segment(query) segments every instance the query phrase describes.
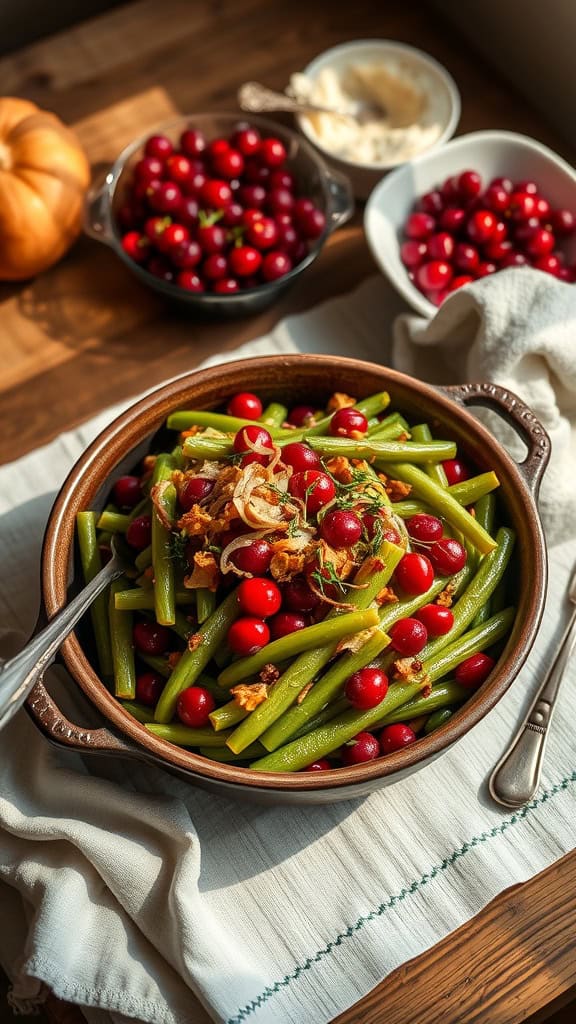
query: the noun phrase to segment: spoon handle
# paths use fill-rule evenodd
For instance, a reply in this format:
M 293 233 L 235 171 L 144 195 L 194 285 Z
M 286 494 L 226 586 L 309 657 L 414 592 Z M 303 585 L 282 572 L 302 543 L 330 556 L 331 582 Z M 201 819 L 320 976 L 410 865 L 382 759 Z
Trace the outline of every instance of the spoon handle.
M 5 663 L 0 672 L 0 729 L 4 726 L 25 701 L 28 695 L 54 658 L 61 644 L 96 598 L 110 582 L 122 575 L 123 569 L 118 560 L 113 558 L 80 593 L 54 616 L 45 628 L 35 635 L 17 655 Z
M 523 806 L 534 796 L 538 788 L 546 742 L 557 695 L 566 666 L 576 644 L 576 612 L 575 608 L 564 634 L 558 653 L 512 743 L 496 766 L 489 780 L 489 790 L 494 800 L 507 807 L 516 808 Z
M 324 106 L 296 100 L 283 93 L 271 90 L 259 83 L 251 81 L 241 86 L 237 94 L 240 107 L 247 111 L 253 112 L 286 111 L 299 113 L 314 112 L 335 114 L 339 116 L 345 116 L 338 111 Z

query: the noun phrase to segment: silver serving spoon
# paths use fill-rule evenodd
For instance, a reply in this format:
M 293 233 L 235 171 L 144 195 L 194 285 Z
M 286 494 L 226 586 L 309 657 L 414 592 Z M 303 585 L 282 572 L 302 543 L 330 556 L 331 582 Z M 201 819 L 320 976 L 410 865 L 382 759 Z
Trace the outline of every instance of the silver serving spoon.
M 54 616 L 45 628 L 35 635 L 17 655 L 5 662 L 0 671 L 0 729 L 5 725 L 22 705 L 38 680 L 41 679 L 48 666 L 52 663 L 60 646 L 99 594 L 114 580 L 124 574 L 127 566 L 115 547 L 112 539 L 112 559 L 77 596 Z
M 568 598 L 574 607 L 555 659 L 542 684 L 518 732 L 493 771 L 489 781 L 489 790 L 495 800 L 507 807 L 514 808 L 520 807 L 532 799 L 538 789 L 546 741 L 555 703 L 566 666 L 576 645 L 576 569 L 569 584 Z
M 283 111 L 298 113 L 324 113 L 355 121 L 361 125 L 384 119 L 387 115 L 383 107 L 373 101 L 362 101 L 355 112 L 348 112 L 325 106 L 295 99 L 283 93 L 274 91 L 256 82 L 247 82 L 239 88 L 237 96 L 239 104 L 242 109 L 250 112 Z

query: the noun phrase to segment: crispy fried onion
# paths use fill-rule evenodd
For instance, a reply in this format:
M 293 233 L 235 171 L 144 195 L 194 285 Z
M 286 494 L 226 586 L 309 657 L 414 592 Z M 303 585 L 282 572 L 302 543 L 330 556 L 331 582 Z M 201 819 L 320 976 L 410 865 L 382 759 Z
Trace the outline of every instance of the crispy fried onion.
M 214 554 L 211 552 L 201 550 L 194 553 L 194 564 L 192 573 L 184 577 L 184 585 L 186 589 L 206 588 L 212 591 L 216 591 L 219 579 L 219 571 Z
M 349 609 L 354 606 L 342 599 L 331 598 L 326 592 L 326 588 L 339 588 L 344 592 L 344 588 L 363 589 L 369 584 L 362 582 L 358 584 L 347 582 L 347 578 L 355 567 L 354 560 L 349 549 L 341 548 L 337 549 L 330 547 L 322 538 L 313 543 L 317 571 L 326 583 L 320 583 L 314 572 L 309 574 L 308 581 L 311 590 L 324 602 L 336 607 Z
M 253 577 L 252 573 L 244 571 L 239 568 L 231 561 L 231 557 L 235 551 L 243 547 L 250 546 L 254 541 L 262 539 L 269 535 L 271 531 L 270 529 L 264 529 L 253 531 L 248 534 L 243 534 L 230 541 L 223 550 L 220 557 L 220 570 L 223 575 L 233 571 L 237 575 L 243 577 Z
M 283 498 L 288 486 L 289 474 L 287 470 L 274 474 L 273 470 L 280 457 L 280 449 L 277 450 L 269 466 L 265 466 L 255 463 L 248 465 L 242 472 L 234 488 L 233 501 L 239 515 L 246 524 L 256 530 L 264 528 L 280 530 L 287 530 L 290 523 L 301 510 L 293 499 Z
M 336 648 L 336 653 L 343 651 L 349 651 L 356 653 L 374 636 L 379 627 L 378 625 L 361 631 L 344 638 L 339 642 Z
M 247 684 L 243 683 L 232 688 L 230 691 L 233 695 L 234 702 L 244 709 L 250 712 L 266 700 L 268 695 L 268 688 L 266 684 L 262 683 Z
M 172 482 L 168 480 L 163 480 L 153 485 L 150 491 L 150 497 L 158 518 L 160 522 L 167 530 L 171 530 L 174 524 L 170 517 L 167 514 L 163 499 L 167 489 L 174 486 Z

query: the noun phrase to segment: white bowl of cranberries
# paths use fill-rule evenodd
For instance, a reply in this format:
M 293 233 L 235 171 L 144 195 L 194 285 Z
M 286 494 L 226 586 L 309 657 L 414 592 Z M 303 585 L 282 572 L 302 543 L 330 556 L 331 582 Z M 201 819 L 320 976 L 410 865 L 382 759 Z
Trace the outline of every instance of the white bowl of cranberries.
M 183 117 L 159 126 L 126 148 L 109 171 L 102 186 L 88 198 L 85 222 L 87 233 L 109 245 L 143 282 L 166 296 L 211 314 L 233 316 L 256 312 L 271 304 L 314 260 L 332 231 L 351 216 L 354 202 L 347 178 L 329 169 L 308 142 L 285 127 L 255 116 L 244 122 L 237 115 L 213 113 Z
M 374 190 L 365 209 L 366 237 L 378 265 L 407 302 L 422 316 L 430 317 L 448 296 L 461 287 L 510 267 L 530 266 L 571 284 L 576 281 L 576 173 L 571 166 L 546 147 L 528 137 L 504 131 L 485 131 L 463 136 L 446 144 L 441 150 L 423 156 L 389 174 Z

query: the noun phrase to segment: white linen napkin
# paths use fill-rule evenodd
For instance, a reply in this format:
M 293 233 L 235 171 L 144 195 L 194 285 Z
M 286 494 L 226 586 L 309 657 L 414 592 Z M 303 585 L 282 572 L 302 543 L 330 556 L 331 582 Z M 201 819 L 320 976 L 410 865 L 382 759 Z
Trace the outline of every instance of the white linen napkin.
M 116 1024 L 124 1015 L 155 1024 L 192 1024 L 198 1014 L 190 1004 L 191 989 L 215 1020 L 227 1024 L 324 1024 L 355 1002 L 395 968 L 430 947 L 473 916 L 503 889 L 533 876 L 572 848 L 575 840 L 576 748 L 572 709 L 576 693 L 576 663 L 570 668 L 556 713 L 538 797 L 519 813 L 504 813 L 487 798 L 486 779 L 550 661 L 567 615 L 565 592 L 569 571 L 576 558 L 576 543 L 569 542 L 553 549 L 551 583 L 542 631 L 518 680 L 490 715 L 450 752 L 414 775 L 363 800 L 309 808 L 265 808 L 211 796 L 157 769 L 129 761 L 86 759 L 50 747 L 22 711 L 0 735 L 0 956 L 13 981 L 12 1002 L 24 1011 L 43 996 L 42 984 L 93 1013 L 108 1010 Z M 111 411 L 0 471 L 0 622 L 5 630 L 31 630 L 38 601 L 37 569 L 42 531 L 54 492 L 86 444 L 118 410 Z M 382 279 L 372 279 L 351 295 L 284 322 L 269 335 L 226 357 L 311 349 L 387 360 L 382 315 L 390 306 Z M 52 670 L 50 686 L 71 717 L 89 725 L 92 716 L 63 670 Z
M 540 505 L 542 517 L 552 537 L 576 536 L 576 287 L 529 268 L 515 268 L 486 278 L 456 291 L 446 300 L 431 321 L 410 314 L 400 315 L 395 325 L 393 364 L 398 369 L 432 383 L 453 383 L 488 380 L 498 383 L 518 394 L 539 418 L 552 440 L 552 457 L 541 488 Z M 492 428 L 516 458 L 522 451 L 522 444 L 511 429 L 502 424 L 498 427 L 493 415 L 479 410 L 478 415 Z

